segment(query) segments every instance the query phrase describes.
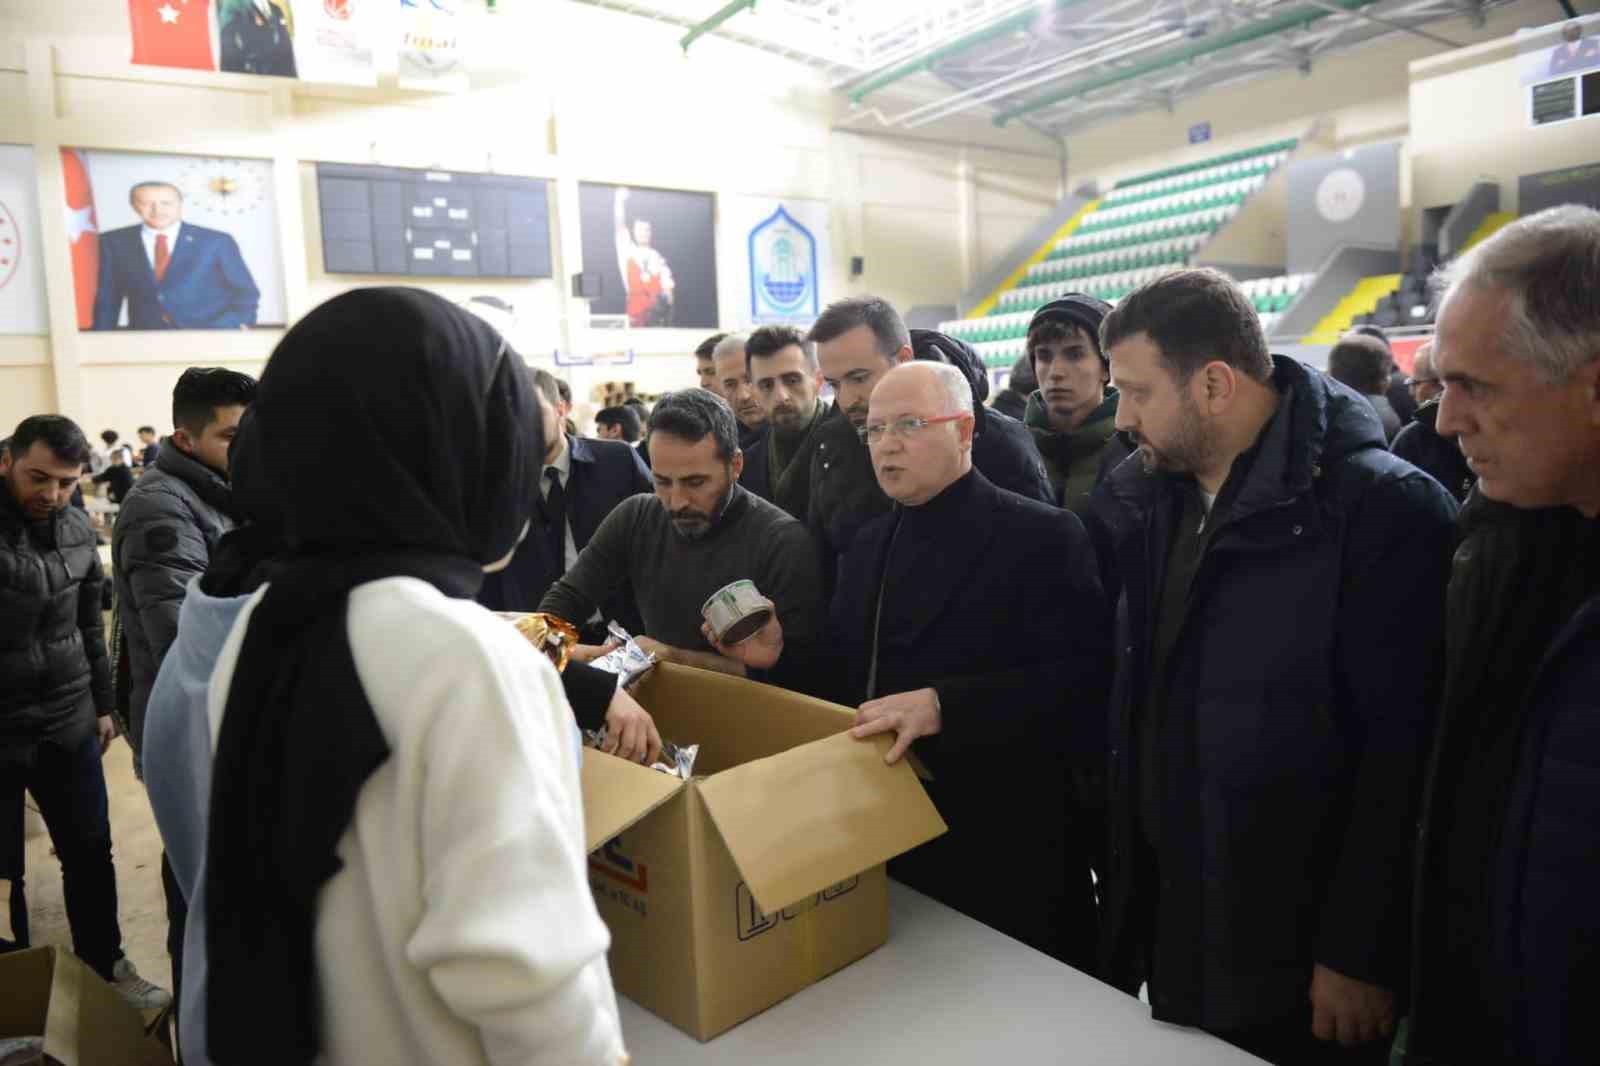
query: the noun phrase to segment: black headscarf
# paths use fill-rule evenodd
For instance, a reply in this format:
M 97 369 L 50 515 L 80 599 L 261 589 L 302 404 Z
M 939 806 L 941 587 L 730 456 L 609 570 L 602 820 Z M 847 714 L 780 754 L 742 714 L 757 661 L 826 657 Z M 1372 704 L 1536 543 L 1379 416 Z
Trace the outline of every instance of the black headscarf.
M 282 338 L 262 377 L 235 483 L 235 499 L 247 515 L 273 515 L 282 544 L 267 590 L 250 619 L 231 682 L 213 769 L 208 850 L 209 1055 L 220 1064 L 311 1062 L 321 1047 L 313 937 L 319 889 L 341 868 L 335 852 L 364 782 L 390 754 L 356 672 L 345 623 L 348 593 L 361 584 L 397 575 L 424 579 L 451 597 L 473 599 L 483 579 L 482 567 L 512 552 L 537 493 L 542 443 L 538 411 L 522 361 L 491 326 L 437 296 L 401 287 L 349 291 L 315 309 Z

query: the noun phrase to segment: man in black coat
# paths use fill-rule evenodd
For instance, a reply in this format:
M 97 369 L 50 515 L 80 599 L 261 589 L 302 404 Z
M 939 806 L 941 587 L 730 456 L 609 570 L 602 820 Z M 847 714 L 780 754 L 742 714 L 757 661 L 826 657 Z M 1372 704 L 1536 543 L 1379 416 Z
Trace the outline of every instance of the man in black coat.
M 1390 445 L 1393 454 L 1417 466 L 1434 477 L 1460 502 L 1464 502 L 1475 479 L 1455 438 L 1441 436 L 1437 429 L 1439 407 L 1438 398 L 1443 388 L 1432 363 L 1432 343 L 1421 345 L 1415 354 L 1412 375 L 1406 380 L 1410 393 L 1419 405 L 1413 420 L 1402 429 Z
M 1387 453 L 1378 419 L 1365 398 L 1294 361 L 1270 356 L 1252 304 L 1231 279 L 1212 270 L 1186 270 L 1144 285 L 1107 316 L 1102 333 L 1121 395 L 1117 424 L 1139 447 L 1096 491 L 1090 520 L 1102 527 L 1122 582 L 1110 740 L 1110 856 L 1101 886 L 1109 979 L 1131 993 L 1147 980 L 1155 1019 L 1204 1028 L 1275 1063 L 1382 1062 L 1404 993 L 1410 850 L 1417 781 L 1432 720 L 1454 502 L 1433 479 Z
M 554 376 L 542 369 L 531 370 L 535 396 L 540 405 L 546 446 L 541 492 L 531 529 L 504 571 L 488 575 L 477 600 L 494 611 L 536 611 L 545 594 L 575 562 L 605 518 L 626 498 L 654 491 L 650 473 L 636 451 L 624 442 L 592 440 L 565 434 L 558 411 L 560 396 Z M 614 619 L 637 635 L 643 630 L 631 588 L 624 588 L 604 603 L 598 617 L 578 621 L 586 643 L 604 644 L 606 623 Z
M 876 297 L 863 296 L 842 299 L 828 306 L 807 337 L 815 344 L 824 378 L 835 391 L 835 405 L 845 417 L 831 419 L 819 429 L 816 455 L 812 458 L 809 525 L 822 553 L 824 581 L 834 582 L 838 565 L 860 527 L 891 510 L 891 500 L 878 485 L 869 453 L 858 434 L 867 417 L 869 398 L 878 381 L 895 366 L 914 360 L 954 365 L 968 382 L 973 397 L 975 422 L 972 462 L 994 486 L 1043 502 L 1053 502 L 1053 494 L 1036 447 L 1022 423 L 982 404 L 988 395 L 988 378 L 979 356 L 962 342 L 930 330 L 908 330 L 892 305 Z
M 1519 219 L 1446 269 L 1434 364 L 1445 386 L 1438 411 L 1438 431 L 1456 439 L 1478 481 L 1462 512 L 1448 603 L 1447 655 L 1443 707 L 1425 788 L 1417 866 L 1413 1004 L 1407 1062 L 1442 1066 L 1491 1061 L 1550 1066 L 1600 1062 L 1600 1035 L 1587 993 L 1600 969 L 1600 575 L 1600 314 L 1593 296 L 1600 281 L 1600 211 L 1569 204 Z
M 973 468 L 973 403 L 966 379 L 947 366 L 916 361 L 888 372 L 873 392 L 865 428 L 878 480 L 897 506 L 861 528 L 846 557 L 831 613 L 838 668 L 825 673 L 839 702 L 858 707 L 856 737 L 895 732 L 890 762 L 914 749 L 934 776 L 927 789 L 951 831 L 891 863 L 891 875 L 976 919 L 1082 969 L 1094 970 L 1096 917 L 1088 854 L 1100 827 L 1082 818 L 1068 787 L 1068 770 L 1103 757 L 1104 697 L 1110 662 L 1108 617 L 1085 531 L 1072 514 L 1000 489 Z
M 115 734 L 111 672 L 103 634 L 101 587 L 104 579 L 95 535 L 85 512 L 67 505 L 90 451 L 79 426 L 62 416 L 46 415 L 23 420 L 0 455 L 0 664 L 0 816 L 0 863 L 20 844 L 21 791 L 31 792 L 45 821 L 62 868 L 66 909 L 75 953 L 138 1009 L 156 1009 L 170 1004 L 170 995 L 141 979 L 122 950 L 106 788 L 101 758 Z M 9 878 L 22 871 L 2 869 Z

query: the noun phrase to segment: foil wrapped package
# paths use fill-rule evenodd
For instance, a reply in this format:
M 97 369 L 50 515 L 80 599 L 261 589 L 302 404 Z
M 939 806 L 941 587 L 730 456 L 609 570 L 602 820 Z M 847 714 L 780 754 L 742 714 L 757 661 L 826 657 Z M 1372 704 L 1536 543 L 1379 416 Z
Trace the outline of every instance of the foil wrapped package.
M 644 651 L 624 627 L 613 621 L 608 624 L 608 634 L 618 642 L 618 647 L 592 661 L 591 666 L 618 675 L 620 684 L 626 689 L 643 678 L 656 664 L 657 658 L 654 654 Z
M 571 650 L 578 642 L 578 634 L 575 628 L 556 616 L 542 613 L 496 612 L 499 616 L 511 622 L 524 637 L 551 660 L 558 672 L 565 669 Z
M 656 762 L 651 764 L 651 768 L 659 772 L 666 773 L 686 781 L 691 779 L 699 748 L 699 744 L 682 746 L 663 740 L 661 758 Z M 603 725 L 599 730 L 583 730 L 584 745 L 603 751 L 607 737 L 607 730 Z

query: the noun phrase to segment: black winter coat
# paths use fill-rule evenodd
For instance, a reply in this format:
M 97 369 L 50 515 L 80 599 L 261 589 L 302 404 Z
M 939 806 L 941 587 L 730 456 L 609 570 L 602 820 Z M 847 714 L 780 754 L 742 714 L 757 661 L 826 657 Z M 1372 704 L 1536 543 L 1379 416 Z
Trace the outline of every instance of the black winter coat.
M 1505 1047 L 1508 1060 L 1539 1063 L 1600 1061 L 1597 1032 L 1574 997 L 1583 971 L 1597 977 L 1595 898 L 1600 889 L 1600 733 L 1595 732 L 1600 640 L 1595 607 L 1600 595 L 1600 524 L 1569 508 L 1518 509 L 1472 492 L 1461 512 L 1449 596 L 1445 691 L 1426 783 L 1417 851 L 1409 1063 L 1449 1066 L 1484 1060 Z
M 809 526 L 821 552 L 824 581 L 834 582 L 840 561 L 861 529 L 870 522 L 891 512 L 893 502 L 880 488 L 867 448 L 848 419 L 843 416 L 832 418 L 818 430 L 816 454 L 812 457 Z M 975 410 L 976 430 L 973 446 L 973 466 L 997 487 L 1047 504 L 1055 498 L 1040 456 L 1029 432 L 1021 423 L 1001 413 L 978 405 Z
M 1108 979 L 1132 993 L 1153 957 L 1152 1002 L 1156 1019 L 1227 1032 L 1303 1017 L 1313 963 L 1398 991 L 1404 984 L 1410 852 L 1419 774 L 1437 692 L 1434 670 L 1443 649 L 1444 605 L 1455 505 L 1435 481 L 1386 452 L 1381 425 L 1363 396 L 1279 356 L 1272 382 L 1284 397 L 1237 485 L 1226 486 L 1170 658 L 1170 685 L 1158 743 L 1164 757 L 1158 804 L 1163 853 L 1153 862 L 1140 830 L 1137 721 L 1144 716 L 1148 662 L 1157 620 L 1154 609 L 1181 502 L 1176 478 L 1149 474 L 1133 459 L 1120 465 L 1098 489 L 1091 509 L 1124 584 L 1118 606 L 1118 659 L 1110 728 L 1110 851 L 1102 898 Z
M 162 442 L 154 468 L 144 474 L 121 505 L 112 541 L 119 618 L 127 654 L 129 677 L 127 716 L 128 738 L 137 758 L 141 755 L 145 711 L 160 665 L 177 634 L 180 609 L 190 580 L 204 572 L 217 542 L 233 527 L 231 489 L 224 477 L 188 455 L 168 439 Z
M 1436 430 L 1440 402 L 1436 398 L 1417 409 L 1415 420 L 1404 427 L 1392 442 L 1391 452 L 1427 472 L 1443 485 L 1461 503 L 1476 480 L 1455 439 L 1442 437 Z
M 1069 512 L 1001 490 L 975 471 L 920 508 L 898 507 L 862 528 L 844 562 L 830 617 L 838 661 L 823 675 L 834 688 L 824 694 L 852 708 L 866 700 L 875 622 L 884 590 L 875 693 L 880 697 L 932 686 L 939 695 L 943 732 L 915 742 L 914 749 L 933 775 L 927 790 L 951 831 L 890 864 L 893 876 L 979 920 L 1086 970 L 1094 966 L 1095 918 L 1088 849 L 1097 830 L 1076 806 L 1065 771 L 1102 758 L 1105 722 L 1103 710 L 1110 665 L 1108 611 L 1096 578 L 1092 551 L 1080 521 Z
M 70 748 L 94 732 L 96 714 L 111 712 L 113 704 L 111 675 L 104 637 L 101 601 L 103 574 L 95 534 L 84 511 L 66 506 L 41 523 L 28 520 L 9 492 L 0 487 L 0 756 L 27 756 L 37 742 L 46 739 Z
M 1508 1000 L 1504 1005 L 1505 1061 L 1538 1066 L 1575 1066 L 1600 1062 L 1600 1027 L 1595 1024 L 1590 992 L 1600 981 L 1600 759 L 1600 596 L 1595 596 L 1569 622 L 1543 658 L 1524 706 L 1522 742 L 1504 825 L 1491 867 L 1492 962 Z

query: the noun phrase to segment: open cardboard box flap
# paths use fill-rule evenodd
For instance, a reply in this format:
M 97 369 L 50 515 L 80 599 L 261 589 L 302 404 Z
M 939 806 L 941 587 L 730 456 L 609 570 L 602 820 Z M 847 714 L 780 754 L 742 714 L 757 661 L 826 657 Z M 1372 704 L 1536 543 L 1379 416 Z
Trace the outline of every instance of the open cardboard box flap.
M 681 778 L 586 747 L 582 753 L 581 780 L 585 822 L 586 851 L 591 853 L 642 819 L 687 785 Z
M 887 735 L 859 742 L 844 732 L 720 772 L 696 784 L 712 818 L 761 911 L 774 913 L 944 833 L 948 829 L 910 767 L 905 761 L 889 767 L 883 761 L 892 741 Z

